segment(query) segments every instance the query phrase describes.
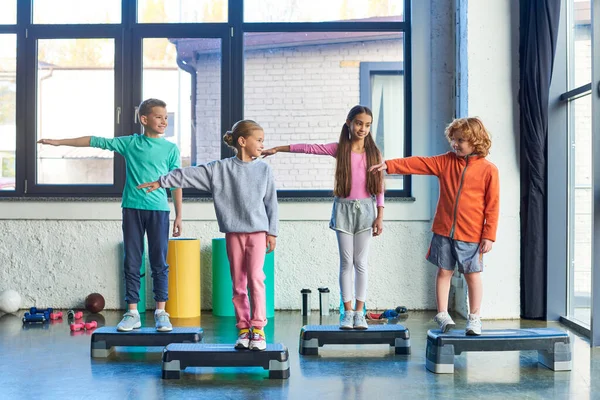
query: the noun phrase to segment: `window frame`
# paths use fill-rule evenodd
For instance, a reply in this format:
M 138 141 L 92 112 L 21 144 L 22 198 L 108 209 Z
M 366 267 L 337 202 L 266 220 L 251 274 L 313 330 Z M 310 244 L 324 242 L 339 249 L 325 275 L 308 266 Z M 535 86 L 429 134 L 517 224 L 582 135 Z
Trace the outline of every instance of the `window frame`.
M 223 39 L 223 60 L 221 78 L 222 98 L 221 121 L 223 130 L 244 117 L 244 64 L 243 33 L 252 32 L 397 32 L 403 34 L 404 45 L 403 49 L 405 105 L 405 152 L 410 155 L 411 135 L 411 0 L 404 0 L 403 21 L 350 21 L 293 23 L 243 22 L 243 0 L 228 0 L 228 22 L 218 23 L 137 23 L 137 1 L 125 0 L 121 1 L 121 22 L 105 24 L 33 24 L 33 0 L 18 0 L 17 5 L 17 20 L 15 25 L 0 25 L 0 33 L 17 33 L 17 80 L 15 175 L 15 191 L 0 191 L 0 198 L 43 198 L 54 197 L 94 199 L 121 197 L 125 179 L 125 161 L 117 154 L 114 158 L 113 185 L 40 185 L 36 183 L 37 151 L 35 123 L 36 107 L 36 39 L 88 38 L 109 38 L 115 40 L 115 107 L 121 107 L 121 115 L 133 115 L 134 105 L 141 95 L 141 75 L 135 70 L 141 66 L 141 55 L 135 55 L 138 50 L 136 40 L 141 37 L 167 37 L 172 34 L 181 37 L 218 37 Z M 277 190 L 280 198 L 304 198 L 308 200 L 331 198 L 333 190 Z M 115 123 L 115 137 L 132 134 L 137 128 L 130 119 L 122 117 L 120 126 Z M 410 178 L 405 177 L 405 189 L 386 191 L 386 197 L 410 197 Z M 191 189 L 184 189 L 184 197 L 208 197 L 208 195 Z M 221 147 L 221 158 L 231 157 L 234 153 L 222 142 Z
M 403 75 L 406 81 L 404 70 L 405 62 L 361 62 L 359 75 L 360 89 L 360 103 L 372 109 L 371 92 L 371 76 L 376 75 L 383 75 L 398 74 Z M 407 157 L 411 156 L 412 143 L 409 126 L 411 126 L 411 114 L 408 114 L 403 117 L 405 122 L 403 132 L 404 138 L 403 157 Z M 386 193 L 391 192 L 397 193 L 397 197 L 411 197 L 412 193 L 411 189 L 412 179 L 412 175 L 405 175 L 403 178 L 403 189 L 386 191 Z M 404 109 L 407 110 L 407 103 L 410 110 L 410 95 L 406 89 L 404 91 Z

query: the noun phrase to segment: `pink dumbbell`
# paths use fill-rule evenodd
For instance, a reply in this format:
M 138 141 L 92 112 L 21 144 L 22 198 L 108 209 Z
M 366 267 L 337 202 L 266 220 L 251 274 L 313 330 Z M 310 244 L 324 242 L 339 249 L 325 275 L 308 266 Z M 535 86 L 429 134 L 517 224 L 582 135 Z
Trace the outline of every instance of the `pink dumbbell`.
M 85 328 L 85 324 L 83 323 L 71 323 L 70 326 L 70 330 L 75 332 L 77 331 L 84 330 Z
M 89 330 L 97 328 L 97 322 L 95 321 L 91 321 L 89 322 L 84 323 L 86 331 L 87 330 Z
M 67 314 L 69 319 L 72 319 L 77 320 L 82 318 L 83 317 L 83 313 L 82 311 L 78 311 L 76 312 L 73 310 L 69 310 Z
M 63 313 L 61 311 L 57 311 L 50 314 L 50 319 L 53 320 L 62 319 L 63 317 Z

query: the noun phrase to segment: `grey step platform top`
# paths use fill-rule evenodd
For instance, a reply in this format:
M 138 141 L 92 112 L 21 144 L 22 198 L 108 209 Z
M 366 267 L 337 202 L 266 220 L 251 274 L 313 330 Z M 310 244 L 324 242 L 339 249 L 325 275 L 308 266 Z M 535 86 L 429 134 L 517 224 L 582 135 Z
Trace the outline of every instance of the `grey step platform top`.
M 92 335 L 92 344 L 96 342 L 106 342 L 106 347 L 113 346 L 165 346 L 171 343 L 178 342 L 200 342 L 203 337 L 203 329 L 199 327 L 174 327 L 172 331 L 168 332 L 158 332 L 155 328 L 145 327 L 127 332 L 121 332 L 117 331 L 116 327 L 102 327 L 95 330 Z
M 237 350 L 233 344 L 199 343 L 171 343 L 164 348 L 163 353 L 163 361 L 165 361 L 165 357 L 177 357 L 183 354 L 189 354 L 195 357 L 201 357 L 213 353 L 219 355 L 219 358 L 228 354 L 240 358 L 247 358 L 251 359 L 255 358 L 268 357 L 272 358 L 274 353 L 283 354 L 288 351 L 287 347 L 280 343 L 267 343 L 267 347 L 264 351 L 242 350 Z
M 391 340 L 396 338 L 409 339 L 410 335 L 408 329 L 402 325 L 398 324 L 387 324 L 383 325 L 372 325 L 366 330 L 341 330 L 338 325 L 306 325 L 301 328 L 300 336 L 302 340 L 309 340 L 314 338 L 318 338 L 320 344 L 373 344 L 386 343 Z
M 192 366 L 268 366 L 270 360 L 276 360 L 282 362 L 288 360 L 289 355 L 287 347 L 283 344 L 275 343 L 267 344 L 265 351 L 240 350 L 234 349 L 234 344 L 215 344 L 193 343 L 173 343 L 166 346 L 163 352 L 163 362 L 169 362 L 173 360 L 181 360 L 183 365 Z
M 440 346 L 453 345 L 455 354 L 459 354 L 463 351 L 496 351 L 529 350 L 552 348 L 555 343 L 569 343 L 570 341 L 568 334 L 560 329 L 550 328 L 530 328 L 522 329 L 483 330 L 481 336 L 470 336 L 466 335 L 464 330 L 452 330 L 444 334 L 439 330 L 429 330 L 427 334 L 428 345 Z

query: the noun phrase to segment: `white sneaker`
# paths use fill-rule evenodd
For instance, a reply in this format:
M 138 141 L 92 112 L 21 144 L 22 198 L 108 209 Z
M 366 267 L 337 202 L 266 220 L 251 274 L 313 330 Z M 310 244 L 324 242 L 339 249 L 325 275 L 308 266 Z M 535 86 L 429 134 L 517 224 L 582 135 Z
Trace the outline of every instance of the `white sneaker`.
M 247 349 L 249 348 L 250 338 L 250 331 L 248 328 L 244 328 L 239 330 L 238 339 L 237 338 L 234 348 L 240 350 Z
M 368 329 L 368 325 L 366 321 L 365 316 L 362 311 L 355 311 L 354 314 L 354 318 L 353 325 L 354 329 L 360 330 L 364 330 Z
M 351 311 L 345 311 L 343 316 L 340 321 L 340 329 L 349 330 L 354 328 L 354 311 L 349 310 Z
M 438 324 L 442 333 L 446 333 L 447 332 L 451 329 L 455 327 L 455 324 L 451 317 L 446 311 L 438 313 L 434 318 L 434 321 Z
M 128 311 L 124 314 L 123 318 L 117 326 L 117 331 L 124 332 L 129 332 L 133 330 L 133 329 L 137 329 L 141 328 L 141 323 L 139 311 L 135 313 Z
M 465 331 L 466 335 L 471 335 L 476 336 L 481 335 L 482 325 L 480 317 L 478 315 L 470 314 L 469 314 L 467 323 Z
M 250 350 L 260 351 L 264 351 L 266 348 L 266 340 L 264 332 L 262 329 L 258 329 L 254 328 L 252 331 L 251 339 L 249 345 Z

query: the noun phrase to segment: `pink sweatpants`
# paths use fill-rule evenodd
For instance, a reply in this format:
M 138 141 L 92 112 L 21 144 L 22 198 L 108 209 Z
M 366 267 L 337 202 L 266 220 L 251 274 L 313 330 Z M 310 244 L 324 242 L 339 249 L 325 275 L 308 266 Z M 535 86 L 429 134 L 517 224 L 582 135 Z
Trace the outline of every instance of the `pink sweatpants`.
M 267 324 L 266 313 L 266 303 L 265 276 L 263 268 L 266 251 L 266 232 L 257 232 L 253 233 L 226 233 L 226 245 L 233 286 L 233 301 L 238 329 L 248 328 L 252 327 L 261 329 Z M 249 287 L 253 309 L 251 318 L 248 294 Z

